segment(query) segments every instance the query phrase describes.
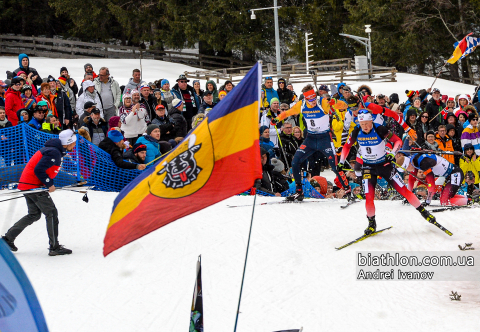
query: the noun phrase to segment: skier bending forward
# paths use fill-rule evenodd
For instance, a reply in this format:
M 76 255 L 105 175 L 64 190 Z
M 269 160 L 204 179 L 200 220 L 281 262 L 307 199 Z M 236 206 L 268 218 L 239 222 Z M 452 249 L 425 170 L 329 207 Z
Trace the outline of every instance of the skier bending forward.
M 373 124 L 373 116 L 366 110 L 364 109 L 359 111 L 358 117 L 359 125 L 353 130 L 342 151 L 340 161 L 337 166 L 338 171 L 343 170 L 345 160 L 353 144 L 358 141 L 360 154 L 363 156 L 362 183 L 366 199 L 366 206 L 367 216 L 369 223 L 364 233 L 367 235 L 374 233 L 376 229 L 374 197 L 377 180 L 377 176 L 383 177 L 388 183 L 394 187 L 397 192 L 407 199 L 409 203 L 417 209 L 426 220 L 432 223 L 436 221 L 434 216 L 427 211 L 421 204 L 419 200 L 412 192 L 408 190 L 392 163 L 394 159 L 395 154 L 401 146 L 402 142 L 399 137 L 389 132 L 385 126 Z M 385 148 L 385 138 L 394 143 L 393 150 L 387 154 Z

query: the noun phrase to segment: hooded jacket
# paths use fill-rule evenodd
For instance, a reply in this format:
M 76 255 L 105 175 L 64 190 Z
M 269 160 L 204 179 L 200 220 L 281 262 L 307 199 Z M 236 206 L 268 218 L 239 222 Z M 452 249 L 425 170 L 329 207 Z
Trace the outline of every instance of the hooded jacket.
M 146 145 L 147 148 L 145 160 L 145 164 L 151 162 L 165 153 L 171 150 L 171 145 L 167 142 L 162 141 L 158 141 L 152 137 L 148 135 L 142 135 L 135 143 L 140 143 Z
M 174 123 L 170 118 L 170 117 L 166 115 L 162 118 L 161 118 L 157 116 L 153 119 L 152 124 L 156 124 L 160 127 L 161 137 L 163 140 L 167 141 L 171 139 L 175 139 L 175 130 Z
M 170 119 L 173 121 L 174 125 L 174 138 L 181 137 L 185 137 L 187 133 L 187 124 L 186 120 L 180 111 L 176 108 L 172 107 L 168 112 Z
M 219 101 L 218 94 L 218 90 L 216 84 L 213 80 L 208 80 L 205 85 L 205 91 L 209 90 L 208 89 L 207 86 L 209 85 L 207 84 L 212 84 L 214 89 L 213 92 L 213 103 L 217 103 Z
M 38 86 L 42 84 L 42 79 L 35 68 L 30 67 L 30 62 L 29 58 L 27 54 L 21 53 L 23 54 L 19 54 L 18 58 L 19 62 L 19 68 L 13 71 L 14 75 L 14 76 L 18 76 L 17 73 L 21 71 L 25 72 L 27 76 L 31 73 L 32 73 L 32 77 L 37 76 L 36 80 L 32 80 L 34 84 Z M 22 66 L 22 59 L 27 58 L 29 62 L 29 64 L 26 68 Z
M 286 80 L 284 78 L 280 78 L 279 77 L 277 85 L 278 83 L 277 95 L 278 93 L 280 103 L 285 103 L 289 105 L 294 101 L 294 95 L 293 91 L 289 90 L 286 88 L 287 84 Z M 284 83 L 284 87 L 282 90 L 279 85 L 282 81 Z
M 463 131 L 461 137 L 461 142 L 462 148 L 464 148 L 465 144 L 470 143 L 472 144 L 475 150 L 475 154 L 480 155 L 480 133 L 478 129 L 479 128 L 473 127 L 470 123 Z
M 54 180 L 61 168 L 63 157 L 66 153 L 66 152 L 61 143 L 60 139 L 56 138 L 47 141 L 42 148 L 31 157 L 22 173 L 18 186 L 18 190 L 26 190 L 36 188 L 43 186 L 50 187 L 54 184 Z
M 130 78 L 128 83 L 127 84 L 124 89 L 124 93 L 126 93 L 130 94 L 132 92 L 130 91 L 136 90 L 140 91 L 140 86 L 146 82 L 142 81 L 141 79 L 139 83 L 135 83 L 133 80 L 133 76 L 132 78 Z
M 80 118 L 84 112 L 84 106 L 87 101 L 90 101 L 96 104 L 96 108 L 100 109 L 101 114 L 100 112 L 102 118 L 104 117 L 103 110 L 102 102 L 99 94 L 95 89 L 92 94 L 85 90 L 78 98 L 76 104 L 76 112 L 79 117 Z M 83 82 L 82 84 L 82 88 L 88 83 Z
M 57 110 L 56 109 L 55 96 L 51 93 L 47 96 L 46 96 L 41 93 L 37 96 L 36 100 L 38 105 L 38 102 L 43 101 L 47 102 L 49 111 L 56 116 L 58 116 Z
M 124 161 L 123 156 L 123 154 L 121 150 L 110 138 L 106 137 L 99 145 L 98 147 L 108 153 L 116 166 L 123 169 L 136 169 L 136 164 Z
M 447 135 L 445 135 L 443 139 L 438 135 L 440 134 L 436 134 L 436 141 L 438 145 L 440 150 L 445 151 L 452 152 L 454 151 L 452 139 Z M 442 155 L 442 157 L 449 161 L 449 162 L 453 164 L 455 163 L 454 156 L 455 155 Z
M 15 127 L 18 123 L 19 119 L 16 112 L 21 109 L 25 107 L 24 106 L 21 96 L 21 91 L 16 91 L 9 87 L 5 94 L 5 107 L 6 115 L 8 119 L 12 124 Z

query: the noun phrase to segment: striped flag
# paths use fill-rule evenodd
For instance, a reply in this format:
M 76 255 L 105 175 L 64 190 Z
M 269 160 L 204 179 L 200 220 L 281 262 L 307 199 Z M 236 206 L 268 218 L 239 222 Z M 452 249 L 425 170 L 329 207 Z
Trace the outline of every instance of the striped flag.
M 472 37 L 471 38 L 472 33 L 471 33 L 466 36 L 460 41 L 455 43 L 454 45 L 455 49 L 451 57 L 447 61 L 448 63 L 453 64 L 459 60 L 461 60 L 474 51 L 480 42 L 480 38 Z

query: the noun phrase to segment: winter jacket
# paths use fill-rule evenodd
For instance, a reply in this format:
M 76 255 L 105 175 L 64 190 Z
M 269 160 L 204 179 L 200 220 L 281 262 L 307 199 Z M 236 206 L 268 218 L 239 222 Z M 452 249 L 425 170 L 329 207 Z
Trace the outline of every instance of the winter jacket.
M 104 116 L 103 111 L 103 107 L 100 95 L 99 94 L 95 89 L 92 94 L 86 91 L 79 96 L 76 103 L 76 112 L 79 117 L 81 117 L 84 112 L 84 106 L 87 101 L 90 101 L 96 104 L 96 109 L 97 107 L 100 111 L 101 117 L 103 118 Z
M 174 123 L 170 118 L 169 116 L 165 115 L 162 119 L 157 116 L 153 119 L 152 124 L 156 124 L 160 127 L 161 137 L 162 140 L 167 141 L 171 139 L 175 139 L 175 130 Z
M 30 60 L 27 54 L 19 54 L 18 58 L 19 62 L 19 68 L 13 71 L 14 75 L 14 76 L 18 76 L 17 73 L 21 71 L 25 72 L 27 76 L 31 73 L 32 73 L 32 77 L 37 76 L 39 76 L 32 82 L 37 86 L 38 86 L 42 84 L 42 79 L 35 68 L 30 67 Z M 29 66 L 25 68 L 22 65 L 22 59 L 24 58 L 28 58 L 29 60 Z
M 135 164 L 144 164 L 145 162 L 139 160 L 135 155 L 133 151 L 133 149 L 130 149 L 123 153 L 123 157 L 126 162 L 129 162 Z
M 128 83 L 125 86 L 124 90 L 124 94 L 127 93 L 132 94 L 130 93 L 134 90 L 136 90 L 140 91 L 140 86 L 143 84 L 145 84 L 145 82 L 141 80 L 139 83 L 135 83 L 133 80 L 133 76 L 132 78 L 130 78 Z
M 103 150 L 109 154 L 112 160 L 117 167 L 125 169 L 136 169 L 136 164 L 131 163 L 123 160 L 123 154 L 121 150 L 110 138 L 106 137 L 98 146 L 99 148 Z
M 36 188 L 43 186 L 50 187 L 54 184 L 54 179 L 60 170 L 63 157 L 66 153 L 66 152 L 61 143 L 60 139 L 56 138 L 47 141 L 42 148 L 31 157 L 22 173 L 18 186 L 18 190 L 26 190 Z
M 278 151 L 277 154 L 282 161 L 282 163 L 283 161 L 286 169 L 288 164 L 289 167 L 293 166 L 292 165 L 293 157 L 298 149 L 299 145 L 297 145 L 297 141 L 295 140 L 293 135 L 287 135 L 283 132 L 279 134 L 281 141 L 283 149 L 282 151 Z M 287 163 L 285 163 L 285 156 L 283 155 L 283 151 L 285 151 L 285 154 L 287 159 Z
M 421 123 L 423 122 L 419 121 L 416 124 L 415 129 L 418 139 L 417 137 L 417 142 L 421 147 L 425 141 L 426 140 L 425 135 L 428 131 L 433 130 L 434 130 L 433 125 L 427 121 L 426 123 Z
M 175 138 L 180 137 L 185 137 L 187 133 L 187 124 L 186 120 L 182 114 L 178 109 L 172 107 L 168 112 L 170 119 L 173 121 L 174 125 L 174 134 Z
M 42 129 L 42 125 L 44 121 L 40 122 L 35 118 L 32 118 L 28 124 L 30 126 L 34 126 L 37 130 L 41 130 Z
M 188 106 L 184 106 L 184 110 L 183 115 L 187 121 L 191 120 L 192 117 L 198 113 L 198 108 L 200 107 L 201 103 L 200 98 L 196 93 L 192 86 L 188 85 L 187 86 L 187 90 L 190 95 L 191 101 L 192 99 L 192 110 L 188 111 Z M 184 98 L 177 83 L 172 89 L 172 92 L 176 97 L 184 102 Z
M 464 159 L 460 159 L 460 167 L 465 175 L 468 171 L 472 171 L 475 176 L 475 184 L 479 184 L 480 182 L 480 159 L 477 154 L 475 161 L 471 161 L 473 159 L 465 155 Z
M 112 90 L 114 104 L 116 108 L 117 113 L 118 115 L 118 108 L 121 106 L 122 102 L 121 95 L 122 95 L 118 82 L 113 79 L 113 77 L 109 77 L 109 79 L 108 79 L 111 84 L 111 92 Z M 96 77 L 93 81 L 95 85 L 95 89 L 101 96 L 101 82 L 99 78 L 100 77 Z M 97 107 L 98 109 L 98 104 Z
M 72 110 L 70 104 L 69 98 L 68 97 L 64 91 L 60 89 L 56 89 L 55 101 L 55 105 L 58 116 L 61 124 L 63 124 L 65 119 L 72 120 Z
M 202 103 L 200 108 L 199 109 L 198 113 L 202 113 L 204 114 L 206 110 L 206 109 L 211 108 L 213 109 L 215 107 L 216 103 L 214 102 L 212 102 L 212 105 L 207 104 L 204 100 L 203 103 Z
M 5 94 L 5 107 L 6 115 L 9 121 L 11 122 L 13 126 L 17 125 L 19 120 L 17 115 L 16 112 L 20 109 L 24 108 L 23 101 L 22 103 L 21 93 L 20 91 L 16 91 L 9 87 Z
M 436 134 L 436 140 L 435 140 L 438 145 L 439 149 L 443 151 L 453 152 L 454 151 L 452 139 L 447 135 L 442 139 L 439 135 L 440 134 Z M 455 162 L 454 157 L 453 155 L 440 155 L 454 165 Z
M 285 103 L 289 105 L 294 101 L 294 95 L 293 91 L 287 89 L 286 87 L 287 83 L 286 83 L 285 79 L 281 78 L 279 79 L 278 80 L 278 84 L 277 95 L 278 93 L 280 103 Z M 281 87 L 280 89 L 279 83 L 283 81 L 284 85 L 283 90 Z
M 462 149 L 467 143 L 471 143 L 473 146 L 477 155 L 480 155 L 480 133 L 478 129 L 479 128 L 473 127 L 470 123 L 463 131 L 461 137 L 461 141 Z
M 65 85 L 60 82 L 61 86 L 63 91 L 67 96 L 69 100 L 71 111 L 72 109 L 72 113 L 75 109 L 76 103 L 76 96 L 72 89 L 69 87 L 68 82 Z M 73 117 L 73 114 L 72 115 Z
M 36 97 L 37 104 L 41 101 L 46 101 L 48 105 L 48 109 L 50 113 L 56 115 L 54 116 L 58 116 L 58 114 L 56 109 L 55 96 L 51 93 L 47 96 L 46 96 L 41 93 Z
M 174 100 L 176 96 L 173 94 L 171 90 L 167 91 L 166 91 L 162 89 L 161 92 L 162 101 L 165 101 L 167 104 L 166 110 L 167 108 L 167 110 L 173 107 L 172 100 L 173 102 L 173 98 Z
M 91 120 L 91 116 L 88 116 L 83 119 L 84 125 L 88 130 L 93 144 L 97 145 L 107 137 L 108 129 L 108 123 L 102 118 L 101 117 L 98 124 L 96 124 Z
M 262 87 L 265 91 L 266 95 L 265 94 L 268 103 L 271 104 L 271 102 L 270 102 L 273 97 L 278 98 L 280 101 L 278 94 L 276 90 L 272 88 L 268 89 L 264 86 L 266 85 L 262 85 Z
M 440 98 L 437 102 L 432 97 L 427 104 L 425 111 L 428 112 L 429 116 L 429 121 L 433 119 L 436 116 L 436 117 L 432 122 L 433 125 L 435 129 L 438 128 L 439 125 L 444 123 L 444 119 L 443 119 L 442 115 L 437 115 L 440 112 L 444 109 L 446 105 L 445 105 Z
M 165 142 L 161 142 L 148 135 L 142 135 L 136 142 L 136 143 L 140 143 L 146 145 L 147 147 L 145 162 L 147 165 L 150 161 L 151 162 L 162 155 L 166 152 L 172 149 L 169 143 Z M 169 149 L 165 147 L 165 143 L 169 145 L 171 149 Z M 164 145 L 162 150 L 162 144 Z M 163 149 L 163 154 L 162 152 Z
M 8 128 L 13 126 L 11 122 L 6 118 L 2 121 L 0 119 L 0 129 Z
M 259 141 L 260 147 L 264 149 L 268 152 L 269 156 L 269 158 L 275 158 L 276 156 L 275 154 L 274 145 L 271 141 L 271 140 L 264 137 L 260 136 Z
M 143 104 L 144 107 L 147 111 L 149 119 L 153 119 L 156 115 L 155 109 L 155 105 L 154 105 L 156 101 L 155 97 L 153 95 L 149 95 L 148 100 L 147 100 L 141 95 L 140 103 Z
M 207 86 L 208 84 L 212 84 L 214 89 L 213 90 L 213 103 L 218 103 L 219 100 L 218 95 L 218 90 L 216 84 L 213 80 L 208 80 L 205 85 L 205 91 L 209 90 L 208 89 Z

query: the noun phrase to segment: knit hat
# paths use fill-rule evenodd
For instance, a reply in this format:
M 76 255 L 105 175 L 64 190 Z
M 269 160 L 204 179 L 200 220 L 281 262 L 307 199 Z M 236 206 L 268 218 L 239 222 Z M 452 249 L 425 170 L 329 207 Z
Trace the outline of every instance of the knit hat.
M 18 71 L 17 74 L 17 76 L 21 76 L 19 75 L 24 74 L 26 75 L 27 74 L 23 71 Z
M 30 85 L 26 84 L 24 84 L 22 88 L 22 92 L 25 92 L 27 90 L 32 90 L 32 87 Z
M 274 102 L 278 102 L 279 104 L 279 99 L 275 97 L 273 97 L 272 99 L 271 97 L 270 104 L 272 104 Z
M 109 129 L 113 127 L 117 127 L 119 123 L 120 119 L 120 117 L 118 116 L 113 116 L 109 119 L 108 123 L 109 127 Z
M 130 91 L 131 96 L 133 96 L 135 94 L 140 94 L 140 92 L 138 90 L 134 89 Z
M 37 105 L 38 106 L 47 106 L 48 108 L 48 103 L 44 100 L 42 100 L 38 102 Z
M 446 127 L 446 129 L 447 135 L 448 133 L 451 129 L 455 129 L 455 126 L 451 124 L 447 124 Z
M 0 86 L 4 88 L 7 88 L 8 86 L 8 84 L 1 80 L 0 81 Z
M 68 129 L 61 132 L 60 131 L 59 138 L 60 140 L 62 145 L 68 145 L 72 143 L 76 142 L 76 136 L 72 129 Z
M 108 132 L 108 138 L 110 138 L 113 142 L 117 143 L 123 140 L 124 137 L 123 136 L 121 132 L 117 130 L 112 130 Z
M 474 147 L 472 143 L 466 143 L 463 148 L 464 150 L 465 151 L 469 149 L 474 149 Z
M 271 164 L 275 167 L 274 170 L 274 171 L 278 172 L 282 172 L 284 170 L 284 166 L 283 162 L 275 158 L 272 158 L 271 160 Z
M 150 88 L 150 86 L 148 84 L 144 83 L 145 84 L 141 84 L 140 89 L 140 91 L 144 89 L 145 88 Z
M 11 84 L 12 86 L 18 83 L 24 82 L 26 81 L 22 78 L 17 76 L 15 77 L 11 80 Z
M 28 111 L 24 109 L 23 110 L 22 109 L 20 113 L 21 117 L 24 113 L 28 114 Z
M 169 81 L 166 79 L 162 79 L 161 81 L 161 85 L 162 89 L 165 84 L 169 84 Z
M 89 63 L 87 63 L 84 65 L 84 69 L 85 71 L 88 66 L 92 67 L 93 70 L 93 66 Z
M 49 75 L 47 79 L 47 82 L 52 82 L 57 80 L 51 75 Z
M 468 117 L 468 120 L 470 123 L 473 119 L 477 119 L 478 121 L 478 115 L 476 113 L 472 112 Z
M 60 71 L 60 75 L 63 71 L 67 71 L 68 74 L 68 69 L 65 67 L 61 67 Z
M 146 134 L 149 135 L 151 134 L 153 130 L 157 129 L 161 129 L 160 128 L 158 125 L 154 124 L 149 124 L 151 125 L 148 125 L 146 130 Z
M 399 97 L 397 93 L 394 93 L 389 96 L 390 102 L 394 103 L 399 104 Z
M 200 82 L 199 80 L 193 80 L 192 84 L 193 82 L 193 84 L 197 83 L 201 83 Z
M 260 129 L 260 135 L 262 135 L 265 130 L 268 129 L 268 126 L 261 126 Z
M 177 98 L 175 98 L 174 100 L 173 98 L 172 105 L 174 108 L 178 108 L 183 102 L 183 101 Z
M 147 146 L 145 144 L 139 143 L 135 143 L 137 144 L 133 145 L 133 153 L 138 153 L 144 151 L 148 150 L 147 149 Z
M 449 97 L 447 101 L 448 103 L 448 101 L 452 101 L 455 102 L 454 98 L 453 97 Z
M 326 86 L 328 85 L 320 85 L 318 88 L 318 90 L 323 90 L 328 92 L 329 91 L 330 91 L 328 87 Z
M 219 98 L 221 96 L 226 96 L 227 94 L 227 92 L 223 90 L 222 90 L 221 91 L 220 90 L 218 94 Z
M 313 186 L 312 181 L 316 182 L 320 188 L 319 193 L 320 191 L 320 194 L 324 195 L 327 193 L 328 185 L 326 178 L 321 176 L 313 176 L 311 182 L 310 182 Z M 315 184 L 314 187 L 316 187 Z
M 405 92 L 408 98 L 410 98 L 417 93 L 416 91 L 412 90 L 405 90 Z

